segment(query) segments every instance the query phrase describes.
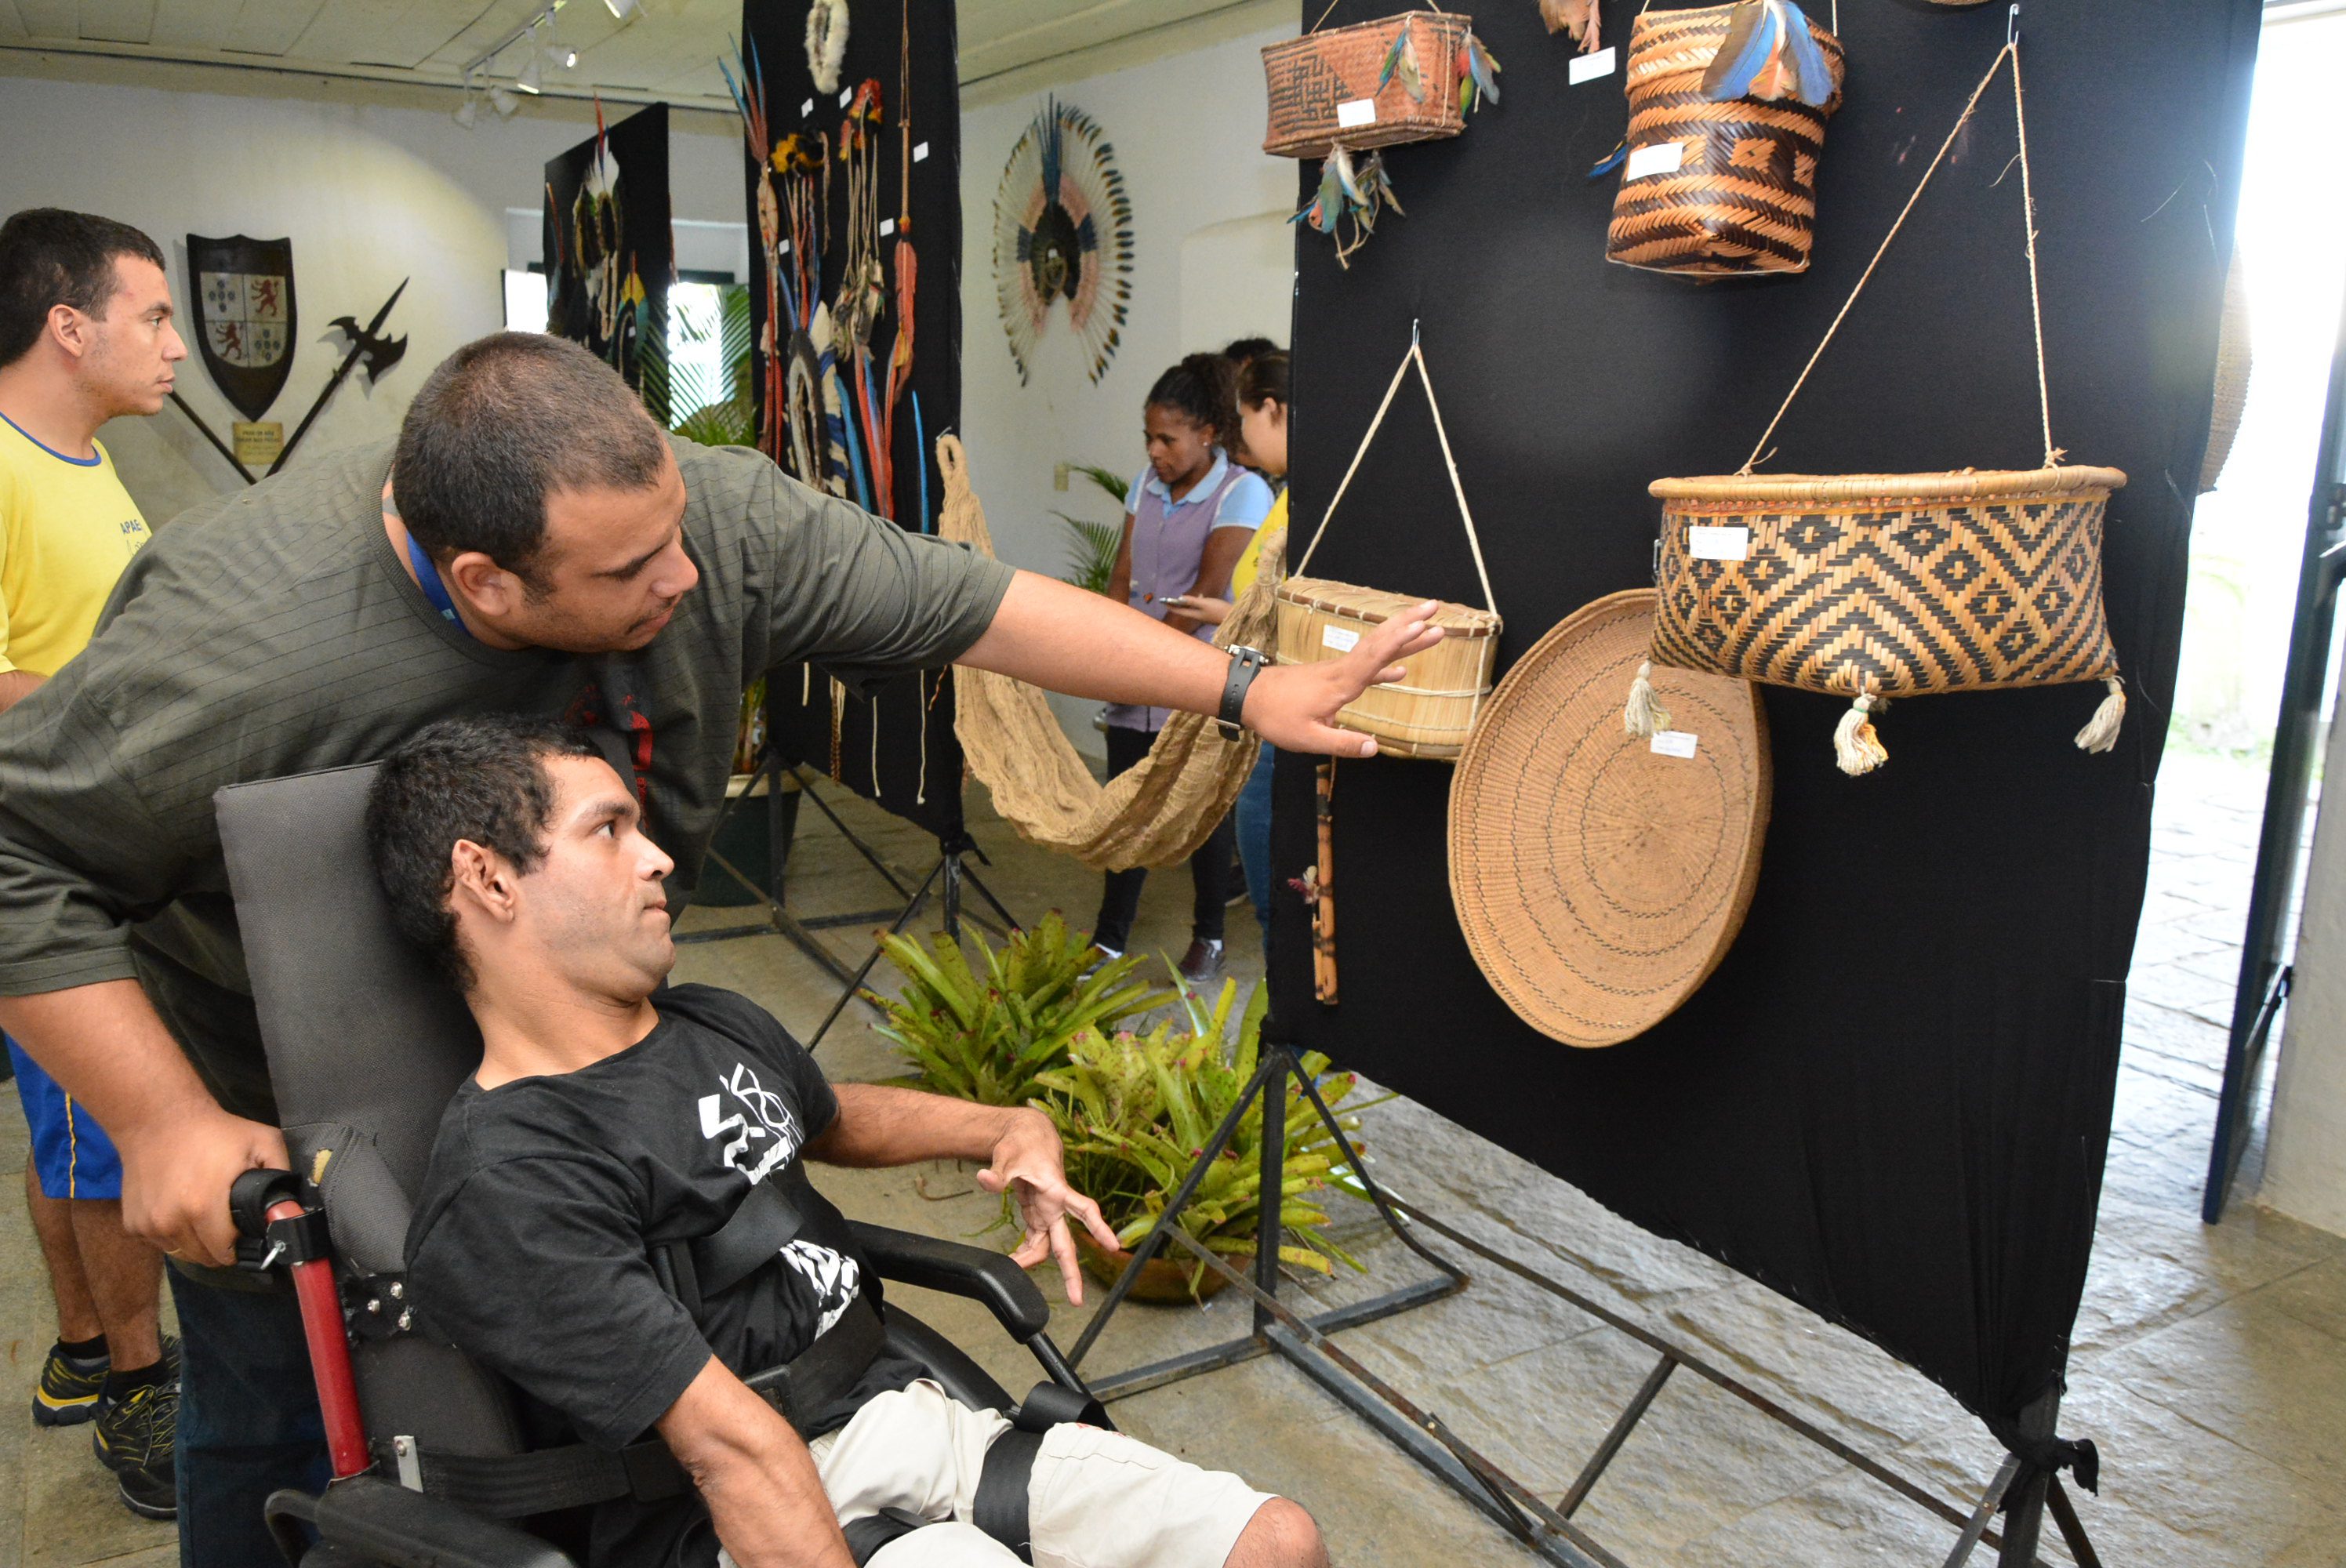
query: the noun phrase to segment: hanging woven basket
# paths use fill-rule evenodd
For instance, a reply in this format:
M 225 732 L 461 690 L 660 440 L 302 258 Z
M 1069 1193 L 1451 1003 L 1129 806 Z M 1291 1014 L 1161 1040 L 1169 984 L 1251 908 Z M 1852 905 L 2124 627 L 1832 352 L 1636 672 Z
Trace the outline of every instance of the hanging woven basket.
M 1704 76 L 1727 41 L 1733 5 L 1689 10 L 1643 12 L 1632 24 L 1626 76 L 1629 111 L 1623 173 L 1607 236 L 1607 260 L 1637 268 L 1708 277 L 1805 270 L 1810 265 L 1816 210 L 1815 188 L 1827 117 L 1840 106 L 1845 64 L 1841 44 L 1812 20 L 1805 24 L 1831 75 L 1832 93 L 1815 107 L 1795 97 L 1712 101 L 1702 89 Z
M 2126 704 L 2103 608 L 2103 534 L 2108 498 L 2127 481 L 2117 469 L 2064 465 L 2054 442 L 2040 316 L 2035 338 L 2045 460 L 2038 470 L 1822 476 L 1753 473 L 1767 444 L 1874 270 L 1871 264 L 1739 473 L 1657 481 L 1648 488 L 1664 504 L 1657 565 L 1658 598 L 1650 664 L 1633 680 L 1624 722 L 1630 735 L 1648 736 L 1671 726 L 1666 700 L 1656 694 L 1651 666 L 1671 666 L 1851 697 L 1835 736 L 1835 759 L 1845 773 L 1864 774 L 1888 759 L 1872 718 L 1890 697 L 2102 680 L 2108 694 L 2075 740 L 2089 752 L 2114 747 Z M 2039 299 L 2025 121 L 2016 42 L 2005 44 L 1873 258 L 1877 265 L 2008 56 L 2012 63 L 2032 300 Z
M 1469 17 L 1432 9 L 1409 12 L 1362 24 L 1309 33 L 1262 48 L 1269 110 L 1264 152 L 1276 156 L 1323 159 L 1339 143 L 1354 151 L 1458 136 L 1464 127 L 1464 112 L 1454 87 L 1454 66 L 1472 26 Z M 1408 56 L 1409 69 L 1385 69 L 1399 51 Z
M 1405 379 L 1414 368 L 1426 394 L 1449 478 L 1485 600 L 1485 609 L 1443 601 L 1433 619 L 1444 633 L 1442 641 L 1406 660 L 1400 680 L 1372 687 L 1340 712 L 1339 724 L 1377 737 L 1382 753 L 1453 762 L 1460 754 L 1492 689 L 1496 646 L 1504 623 L 1496 610 L 1477 535 L 1414 328 L 1412 341 L 1319 525 L 1291 575 L 1275 592 L 1275 657 L 1281 665 L 1321 662 L 1350 654 L 1368 629 L 1425 601 L 1430 596 L 1406 596 L 1302 575 Z

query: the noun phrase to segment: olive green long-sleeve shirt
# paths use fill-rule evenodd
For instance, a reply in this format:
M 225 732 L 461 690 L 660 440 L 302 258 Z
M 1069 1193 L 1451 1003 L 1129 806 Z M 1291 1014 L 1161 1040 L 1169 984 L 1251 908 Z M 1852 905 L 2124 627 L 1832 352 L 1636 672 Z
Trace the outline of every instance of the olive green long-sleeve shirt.
M 353 450 L 192 511 L 164 529 L 130 565 L 87 650 L 0 719 L 0 995 L 34 993 L 137 976 L 222 1105 L 236 1115 L 274 1118 L 211 800 L 222 786 L 375 759 L 428 722 L 450 715 L 520 710 L 616 732 L 646 802 L 648 830 L 678 862 L 673 891 L 688 896 L 724 797 L 743 687 L 777 665 L 812 660 L 850 683 L 953 661 L 984 633 L 1009 585 L 1009 567 L 883 523 L 797 484 L 759 453 L 676 443 L 687 495 L 683 539 L 702 579 L 648 647 L 597 657 L 488 648 L 434 612 L 396 557 L 381 523 L 391 443 Z

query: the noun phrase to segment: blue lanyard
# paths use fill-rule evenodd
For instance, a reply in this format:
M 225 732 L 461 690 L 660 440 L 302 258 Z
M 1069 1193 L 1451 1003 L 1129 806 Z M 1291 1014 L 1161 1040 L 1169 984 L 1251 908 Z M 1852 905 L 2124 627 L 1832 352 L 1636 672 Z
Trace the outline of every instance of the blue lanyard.
M 409 535 L 407 540 L 408 554 L 419 585 L 429 602 L 441 616 L 468 636 L 472 634 L 455 610 L 453 600 L 433 562 L 413 535 Z

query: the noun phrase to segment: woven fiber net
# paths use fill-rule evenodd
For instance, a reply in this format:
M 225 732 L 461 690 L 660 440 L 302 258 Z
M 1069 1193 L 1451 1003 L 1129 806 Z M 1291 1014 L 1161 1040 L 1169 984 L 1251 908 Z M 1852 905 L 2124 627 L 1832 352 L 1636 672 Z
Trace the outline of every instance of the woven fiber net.
M 955 669 L 955 730 L 971 772 L 989 789 L 996 809 L 1027 842 L 1072 855 L 1092 870 L 1109 871 L 1174 865 L 1192 855 L 1232 807 L 1256 759 L 1259 742 L 1252 735 L 1228 741 L 1210 718 L 1176 712 L 1139 764 L 1102 786 L 1067 738 L 1039 688 L 999 674 L 962 667 Z M 945 434 L 936 443 L 944 488 L 939 535 L 992 556 L 995 554 L 982 508 L 969 483 L 964 452 L 957 438 Z M 1217 635 L 1216 646 L 1264 646 L 1270 637 L 1282 541 L 1266 541 L 1261 570 Z

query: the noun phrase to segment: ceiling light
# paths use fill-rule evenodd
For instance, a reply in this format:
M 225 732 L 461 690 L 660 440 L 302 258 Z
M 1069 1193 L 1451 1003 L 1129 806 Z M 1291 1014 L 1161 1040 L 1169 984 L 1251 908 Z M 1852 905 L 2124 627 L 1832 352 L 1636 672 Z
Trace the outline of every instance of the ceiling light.
M 533 55 L 523 66 L 515 83 L 515 87 L 523 92 L 536 96 L 541 90 L 541 69 L 539 56 Z
M 576 51 L 565 44 L 557 42 L 546 47 L 546 57 L 557 66 L 565 70 L 575 69 L 578 57 Z
M 516 112 L 520 102 L 501 85 L 491 88 L 487 96 L 491 105 L 501 118 L 509 118 Z
M 478 104 L 476 98 L 468 91 L 453 115 L 456 124 L 469 131 L 476 124 Z
M 639 0 L 604 0 L 604 3 L 614 18 L 625 22 L 639 9 Z

